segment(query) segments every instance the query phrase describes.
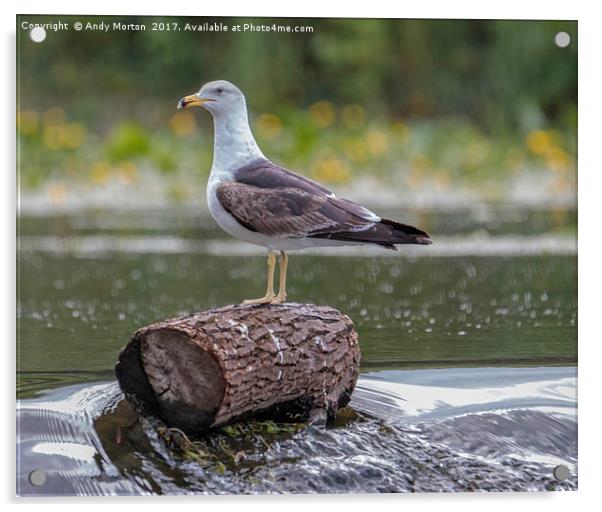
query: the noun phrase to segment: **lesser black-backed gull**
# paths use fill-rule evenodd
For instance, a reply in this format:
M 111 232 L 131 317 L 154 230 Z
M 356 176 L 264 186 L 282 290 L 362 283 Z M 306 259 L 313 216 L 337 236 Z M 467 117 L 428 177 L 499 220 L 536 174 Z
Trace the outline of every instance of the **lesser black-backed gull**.
M 235 238 L 265 247 L 268 252 L 267 292 L 263 298 L 243 301 L 250 304 L 283 303 L 286 299 L 287 251 L 304 249 L 310 247 L 368 244 L 394 250 L 397 244 L 431 244 L 431 240 L 426 232 L 411 226 L 383 218 L 363 206 L 337 196 L 319 183 L 292 172 L 268 160 L 257 145 L 249 126 L 246 101 L 242 92 L 230 82 L 220 80 L 205 84 L 197 93 L 181 98 L 177 108 L 202 106 L 211 113 L 214 121 L 214 147 L 213 162 L 207 188 L 207 199 L 210 212 L 220 227 Z M 273 291 L 276 251 L 280 252 L 280 278 L 278 295 Z

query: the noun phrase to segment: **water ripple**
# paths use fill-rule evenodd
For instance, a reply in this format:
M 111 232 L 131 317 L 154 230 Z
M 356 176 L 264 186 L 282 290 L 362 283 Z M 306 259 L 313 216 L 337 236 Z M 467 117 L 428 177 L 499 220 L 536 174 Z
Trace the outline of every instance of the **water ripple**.
M 352 401 L 353 413 L 338 419 L 326 428 L 313 426 L 275 440 L 268 446 L 249 451 L 243 463 L 221 474 L 190 460 L 179 459 L 159 438 L 152 424 L 138 417 L 125 402 L 116 383 L 87 384 L 56 389 L 34 399 L 20 400 L 18 411 L 18 491 L 20 495 L 181 494 L 312 493 L 497 490 L 569 490 L 577 488 L 576 413 L 576 369 L 572 367 L 553 368 L 464 368 L 374 372 L 361 377 Z M 26 478 L 33 469 L 43 469 L 49 477 L 43 487 L 33 487 Z M 560 483 L 551 474 L 557 464 L 566 464 L 572 476 Z

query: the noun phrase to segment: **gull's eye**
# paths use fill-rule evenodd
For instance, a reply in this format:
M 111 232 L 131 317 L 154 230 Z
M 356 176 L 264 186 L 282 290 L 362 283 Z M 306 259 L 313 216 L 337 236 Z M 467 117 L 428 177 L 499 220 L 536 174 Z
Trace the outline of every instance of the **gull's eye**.
M 221 95 L 222 93 L 223 95 L 224 89 L 220 87 L 221 88 L 217 88 L 216 92 L 218 92 L 216 93 Z

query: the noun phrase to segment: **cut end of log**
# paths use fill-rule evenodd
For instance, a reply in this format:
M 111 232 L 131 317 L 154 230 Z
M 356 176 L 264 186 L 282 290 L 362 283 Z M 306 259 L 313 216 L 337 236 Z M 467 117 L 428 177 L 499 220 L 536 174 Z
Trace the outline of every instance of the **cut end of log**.
M 207 424 L 216 412 L 224 395 L 225 383 L 222 377 L 220 365 L 210 351 L 202 350 L 183 333 L 167 329 L 152 330 L 145 336 L 141 345 L 141 357 L 144 370 L 162 411 L 162 414 L 173 422 L 180 425 Z
M 142 414 L 159 418 L 169 425 L 193 432 L 201 432 L 261 413 L 290 411 L 311 418 L 322 412 L 331 418 L 349 401 L 359 373 L 360 353 L 357 334 L 349 317 L 328 306 L 288 303 L 279 305 L 245 305 L 227 306 L 161 322 L 139 329 L 120 353 L 116 369 L 118 381 L 127 399 Z

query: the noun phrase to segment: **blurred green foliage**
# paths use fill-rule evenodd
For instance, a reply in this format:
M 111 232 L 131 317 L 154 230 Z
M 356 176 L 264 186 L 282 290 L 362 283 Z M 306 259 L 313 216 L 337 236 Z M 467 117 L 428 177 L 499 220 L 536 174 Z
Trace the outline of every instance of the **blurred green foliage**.
M 132 121 L 120 123 L 115 126 L 108 135 L 106 143 L 106 149 L 107 155 L 111 162 L 117 162 L 147 155 L 150 148 L 150 142 L 148 133 L 142 126 Z
M 225 78 L 237 84 L 246 94 L 255 133 L 261 146 L 274 160 L 326 182 L 344 182 L 362 174 L 401 174 L 406 186 L 449 187 L 457 178 L 467 182 L 503 178 L 532 167 L 554 173 L 560 189 L 574 183 L 576 148 L 577 22 L 551 21 L 423 20 L 133 18 L 116 17 L 20 16 L 17 25 L 20 168 L 22 185 L 38 186 L 50 178 L 88 178 L 99 185 L 114 178 L 135 183 L 140 168 L 147 167 L 168 174 L 176 172 L 206 174 L 210 167 L 212 147 L 210 118 L 206 113 L 174 110 L 179 97 L 197 91 L 204 82 Z M 145 23 L 147 31 L 101 32 L 80 31 L 48 32 L 46 41 L 37 45 L 20 26 L 23 20 L 35 23 L 64 21 Z M 313 27 L 312 33 L 151 31 L 153 22 L 201 23 L 217 21 L 228 25 L 254 23 Z M 556 47 L 553 36 L 560 31 L 567 31 L 573 40 L 567 48 Z

